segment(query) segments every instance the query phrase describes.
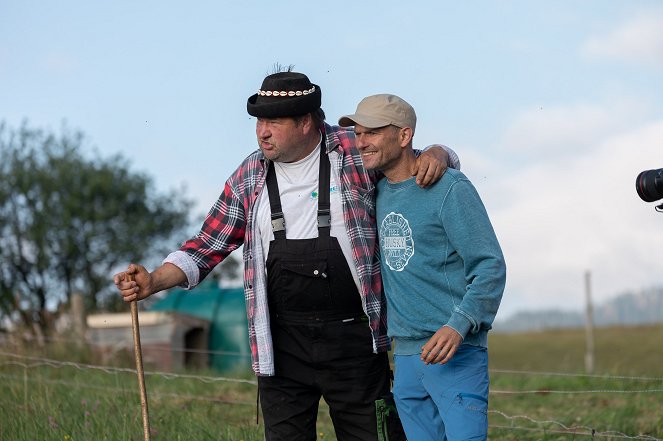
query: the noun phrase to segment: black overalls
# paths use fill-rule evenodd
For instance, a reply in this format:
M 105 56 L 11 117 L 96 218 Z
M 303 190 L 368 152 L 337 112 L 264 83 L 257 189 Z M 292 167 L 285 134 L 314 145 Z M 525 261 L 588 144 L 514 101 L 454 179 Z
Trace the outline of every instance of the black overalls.
M 268 171 L 267 181 L 274 234 L 267 257 L 268 297 L 275 362 L 275 377 L 258 377 L 260 397 L 265 425 L 265 434 L 268 441 L 315 440 L 318 406 L 321 395 L 328 404 L 338 440 L 377 440 L 375 401 L 389 390 L 387 353 L 373 354 L 370 328 L 353 277 L 336 237 L 330 237 L 330 165 L 328 156 L 322 142 L 318 205 L 318 237 L 310 239 L 286 239 L 276 174 L 272 162 Z

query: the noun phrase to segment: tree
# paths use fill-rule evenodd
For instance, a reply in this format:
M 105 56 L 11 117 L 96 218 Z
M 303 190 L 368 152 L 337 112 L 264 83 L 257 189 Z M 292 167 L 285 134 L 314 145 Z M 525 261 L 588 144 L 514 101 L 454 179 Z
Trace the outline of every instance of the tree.
M 186 226 L 191 201 L 174 191 L 164 194 L 156 193 L 150 176 L 130 170 L 128 160 L 120 155 L 104 159 L 97 154 L 90 158 L 84 156 L 85 138 L 82 132 L 70 132 L 65 126 L 59 135 L 30 127 L 25 123 L 17 130 L 8 129 L 5 123 L 0 123 L 0 317 L 21 322 L 30 327 L 37 326 L 42 333 L 49 333 L 52 324 L 51 313 L 64 303 L 68 303 L 73 292 L 85 293 L 87 309 L 96 310 L 101 300 L 112 291 L 111 274 L 119 265 L 134 261 L 143 261 L 175 246 L 171 238 Z

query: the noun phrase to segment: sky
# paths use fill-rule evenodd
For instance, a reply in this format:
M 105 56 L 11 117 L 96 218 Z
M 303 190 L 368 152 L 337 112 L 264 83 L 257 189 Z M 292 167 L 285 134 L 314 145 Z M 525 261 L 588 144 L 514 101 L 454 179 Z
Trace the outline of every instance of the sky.
M 363 96 L 391 92 L 411 102 L 418 114 L 415 148 L 438 142 L 452 147 L 461 157 L 462 169 L 480 193 L 504 251 L 509 277 L 498 319 L 521 310 L 556 309 L 581 310 L 585 304 L 585 272 L 591 272 L 593 301 L 601 302 L 625 292 L 663 285 L 663 215 L 637 197 L 634 180 L 642 170 L 663 168 L 663 2 L 642 0 L 394 1 L 265 1 L 223 2 L 115 1 L 111 2 L 0 0 L 0 119 L 15 129 L 23 122 L 58 133 L 63 125 L 86 133 L 89 147 L 106 157 L 118 154 L 130 159 L 132 170 L 153 176 L 158 192 L 180 189 L 195 202 L 194 214 L 201 218 L 216 199 L 234 168 L 256 147 L 255 120 L 246 113 L 246 99 L 255 92 L 276 63 L 293 66 L 320 86 L 328 123 L 352 112 Z

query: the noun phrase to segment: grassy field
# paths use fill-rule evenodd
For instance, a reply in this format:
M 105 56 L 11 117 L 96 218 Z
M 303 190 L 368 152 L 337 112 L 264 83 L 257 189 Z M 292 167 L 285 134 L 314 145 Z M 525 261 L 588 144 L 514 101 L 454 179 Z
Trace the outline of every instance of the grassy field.
M 596 331 L 595 375 L 584 375 L 584 330 L 564 330 L 525 334 L 491 334 L 490 339 L 491 388 L 489 422 L 489 440 L 580 440 L 663 439 L 663 330 L 663 326 L 600 329 Z M 20 350 L 0 347 L 0 441 L 62 440 L 67 441 L 98 440 L 143 440 L 140 401 L 135 373 L 131 371 L 131 357 L 117 360 L 115 367 L 100 367 L 90 351 L 50 345 L 42 350 Z M 250 373 L 187 372 L 170 375 L 157 373 L 158 368 L 146 365 L 146 378 L 153 440 L 263 440 L 262 424 L 256 424 L 256 394 L 255 377 Z M 324 403 L 321 407 L 318 429 L 318 440 L 336 440 Z
M 597 329 L 595 333 L 595 376 L 584 375 L 584 330 L 563 330 L 511 335 L 492 334 L 489 341 L 491 378 L 490 415 L 490 438 L 502 440 L 552 440 L 591 439 L 592 430 L 596 439 L 663 439 L 663 326 L 639 327 Z

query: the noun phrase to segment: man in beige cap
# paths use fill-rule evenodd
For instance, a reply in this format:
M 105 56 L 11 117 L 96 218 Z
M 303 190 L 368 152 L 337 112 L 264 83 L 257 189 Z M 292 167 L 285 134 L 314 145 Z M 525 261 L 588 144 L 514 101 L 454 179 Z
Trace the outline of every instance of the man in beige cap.
M 340 118 L 339 126 L 355 126 L 356 145 L 367 168 L 381 170 L 386 177 L 377 184 L 376 216 L 384 287 L 388 308 L 388 336 L 394 340 L 395 379 L 393 393 L 408 440 L 438 440 L 485 439 L 487 435 L 488 376 L 487 335 L 500 303 L 505 284 L 506 269 L 501 249 L 483 204 L 473 185 L 459 170 L 448 169 L 439 181 L 424 189 L 416 185 L 411 175 L 415 159 L 412 142 L 416 124 L 416 115 L 411 105 L 395 95 L 383 94 L 366 97 L 360 102 L 355 113 Z

